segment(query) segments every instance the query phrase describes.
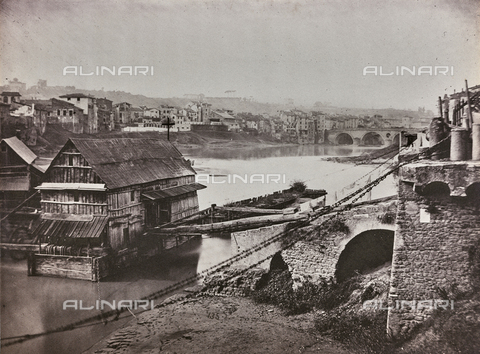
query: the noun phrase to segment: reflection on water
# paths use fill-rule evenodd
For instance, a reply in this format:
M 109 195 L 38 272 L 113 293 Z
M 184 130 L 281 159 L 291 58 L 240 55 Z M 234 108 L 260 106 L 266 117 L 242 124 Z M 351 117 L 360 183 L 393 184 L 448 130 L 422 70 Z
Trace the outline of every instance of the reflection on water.
M 301 180 L 306 182 L 308 188 L 317 189 L 325 189 L 327 193 L 327 203 L 334 203 L 335 192 L 339 196 L 347 193 L 346 188 L 356 181 L 360 183 L 366 183 L 368 173 L 377 166 L 364 165 L 344 164 L 324 160 L 324 156 L 358 155 L 373 148 L 308 145 L 301 146 L 286 146 L 274 148 L 254 148 L 238 151 L 217 151 L 208 150 L 196 151 L 197 155 L 190 151 L 189 158 L 195 161 L 194 167 L 198 174 L 199 182 L 206 185 L 206 189 L 198 191 L 200 209 L 208 208 L 212 204 L 222 205 L 226 203 L 263 195 L 288 188 L 293 180 Z M 373 199 L 395 194 L 396 190 L 393 177 L 391 175 L 371 192 Z M 266 182 L 267 174 L 274 174 L 282 177 L 278 182 L 263 183 L 256 181 L 251 183 L 250 176 L 255 175 L 263 175 Z M 227 178 L 213 178 L 205 179 L 206 175 L 217 176 L 239 175 L 245 182 L 240 179 L 230 179 L 236 183 L 229 183 Z M 222 157 L 211 157 L 212 153 Z M 238 158 L 228 158 L 234 155 Z M 379 172 L 385 170 L 381 168 Z
M 98 298 L 112 302 L 112 301 L 141 299 L 178 281 L 194 275 L 230 257 L 230 238 L 196 238 L 178 248 L 146 261 L 119 274 L 107 278 L 98 284 L 86 281 L 47 277 L 28 277 L 25 262 L 15 262 L 8 258 L 1 258 L 2 303 L 1 318 L 2 338 L 42 332 L 99 314 L 98 310 L 63 310 L 63 302 L 67 300 L 81 300 L 84 307 L 92 306 Z M 2 347 L 2 354 L 17 353 L 43 353 L 47 354 L 62 353 L 81 353 L 116 329 L 134 318 L 128 313 L 123 313 L 121 320 L 81 328 L 70 331 L 47 335 L 8 347 Z M 154 303 L 158 304 L 163 300 L 158 298 Z
M 191 149 L 181 149 L 182 153 L 187 157 L 196 157 L 222 159 L 232 159 L 243 160 L 258 159 L 272 157 L 303 156 L 350 156 L 357 155 L 364 151 L 372 149 L 372 148 L 353 146 L 310 145 L 284 145 L 282 146 L 274 146 L 243 148 L 239 149 L 229 148 Z

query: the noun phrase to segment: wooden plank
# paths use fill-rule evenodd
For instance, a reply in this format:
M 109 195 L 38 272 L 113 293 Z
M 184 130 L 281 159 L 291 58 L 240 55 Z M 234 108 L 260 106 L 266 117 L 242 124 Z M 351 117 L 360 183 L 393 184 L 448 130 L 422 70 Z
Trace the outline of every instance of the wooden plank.
M 215 223 L 199 225 L 188 225 L 171 228 L 163 228 L 156 231 L 151 231 L 152 233 L 165 234 L 172 234 L 195 233 L 202 232 L 206 233 L 210 232 L 231 231 L 235 231 L 261 227 L 274 224 L 292 221 L 308 220 L 308 215 L 297 213 L 298 214 L 282 215 L 270 215 L 253 217 Z
M 93 275 L 92 272 L 92 258 L 88 257 L 81 257 L 35 254 L 35 274 L 40 275 L 45 275 L 63 277 L 75 279 L 92 280 Z
M 251 207 L 228 207 L 218 206 L 214 209 L 221 211 L 245 212 L 251 213 L 264 214 L 282 214 L 285 212 L 281 209 L 263 209 Z
M 0 243 L 0 248 L 2 249 L 9 250 L 22 251 L 33 252 L 37 252 L 40 250 L 40 246 L 37 244 L 25 244 L 5 243 Z

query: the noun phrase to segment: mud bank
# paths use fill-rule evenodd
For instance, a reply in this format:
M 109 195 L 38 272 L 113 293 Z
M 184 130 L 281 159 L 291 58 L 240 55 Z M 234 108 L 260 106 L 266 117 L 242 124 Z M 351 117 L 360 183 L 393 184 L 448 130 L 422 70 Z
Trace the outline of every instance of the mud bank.
M 95 345 L 85 353 L 175 353 L 265 353 L 324 353 L 328 354 L 349 353 L 332 341 L 318 335 L 314 329 L 314 313 L 285 317 L 279 309 L 271 305 L 255 304 L 251 299 L 236 297 L 201 296 L 177 302 L 139 315 L 126 325 Z

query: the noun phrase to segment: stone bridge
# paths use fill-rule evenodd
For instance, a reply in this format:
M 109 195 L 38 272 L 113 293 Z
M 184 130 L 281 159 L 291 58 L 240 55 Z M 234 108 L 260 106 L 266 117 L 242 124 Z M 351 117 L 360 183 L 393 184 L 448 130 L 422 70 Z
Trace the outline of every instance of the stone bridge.
M 384 145 L 388 146 L 392 144 L 399 144 L 399 133 L 405 128 L 374 128 L 370 129 L 364 128 L 359 128 L 355 129 L 329 130 L 326 136 L 326 140 L 335 145 Z
M 460 294 L 471 294 L 478 290 L 480 281 L 480 161 L 439 161 L 423 160 L 400 167 L 398 174 L 398 200 L 384 200 L 357 205 L 320 225 L 329 215 L 324 216 L 309 226 L 291 232 L 302 232 L 303 238 L 287 249 L 279 241 L 242 260 L 243 266 L 253 264 L 270 255 L 273 259 L 260 265 L 267 269 L 287 265 L 295 280 L 300 282 L 304 279 L 315 281 L 332 278 L 341 281 L 359 272 L 365 273 L 390 261 L 392 265 L 388 301 L 388 330 L 395 335 L 408 333 L 432 315 L 438 301 L 447 302 L 453 308 L 453 302 L 446 301 Z M 233 253 L 241 251 L 287 230 L 288 225 L 282 224 L 265 228 L 234 233 L 232 237 Z
M 241 267 L 248 266 L 276 253 L 281 252 L 272 259 L 262 263 L 259 267 L 269 270 L 280 256 L 288 266 L 294 280 L 302 281 L 305 277 L 317 282 L 320 278 L 327 279 L 335 277 L 343 279 L 353 275 L 356 270 L 360 272 L 375 268 L 387 262 L 391 261 L 392 257 L 397 203 L 396 198 L 387 198 L 376 202 L 360 203 L 347 211 L 343 211 L 338 217 L 327 223 L 328 232 L 322 232 L 320 224 L 326 219 L 331 218 L 331 213 L 316 220 L 306 229 L 307 234 L 304 240 L 296 242 L 292 247 L 282 250 L 282 242 L 274 243 L 238 262 L 237 265 Z M 283 224 L 232 233 L 232 254 L 240 252 L 285 231 L 289 226 Z

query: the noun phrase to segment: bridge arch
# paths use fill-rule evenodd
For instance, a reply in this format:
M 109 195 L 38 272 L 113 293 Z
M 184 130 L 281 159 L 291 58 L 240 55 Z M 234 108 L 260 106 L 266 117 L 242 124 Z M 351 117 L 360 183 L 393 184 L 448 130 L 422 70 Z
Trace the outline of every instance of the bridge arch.
M 361 141 L 362 145 L 369 145 L 378 146 L 385 145 L 385 141 L 380 134 L 379 134 L 375 132 L 368 132 L 362 137 Z
M 396 145 L 398 146 L 399 144 L 400 134 L 395 134 L 392 140 L 392 145 Z
M 351 135 L 347 133 L 342 133 L 338 134 L 335 140 L 335 144 L 340 145 L 353 145 L 354 143 L 354 141 Z
M 388 262 L 392 261 L 394 238 L 394 231 L 387 229 L 375 229 L 362 232 L 354 237 L 346 244 L 337 261 L 335 272 L 335 277 L 337 281 L 341 282 L 353 276 L 357 273 L 365 273 Z

